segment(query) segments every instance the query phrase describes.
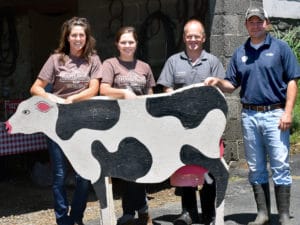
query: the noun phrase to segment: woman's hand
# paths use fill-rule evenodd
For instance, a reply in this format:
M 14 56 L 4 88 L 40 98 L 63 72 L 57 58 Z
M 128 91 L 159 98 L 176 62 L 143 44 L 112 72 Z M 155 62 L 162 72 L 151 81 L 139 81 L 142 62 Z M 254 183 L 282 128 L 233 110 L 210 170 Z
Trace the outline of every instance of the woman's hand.
M 124 90 L 124 99 L 133 99 L 137 98 L 137 95 L 133 92 L 131 90 L 125 89 Z

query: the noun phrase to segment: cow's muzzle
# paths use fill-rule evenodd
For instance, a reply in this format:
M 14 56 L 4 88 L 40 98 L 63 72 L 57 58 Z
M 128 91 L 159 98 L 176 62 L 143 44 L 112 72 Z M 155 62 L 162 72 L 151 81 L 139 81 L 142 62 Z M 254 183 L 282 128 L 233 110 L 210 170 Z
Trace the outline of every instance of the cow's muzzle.
M 12 130 L 12 127 L 8 121 L 6 121 L 5 124 L 5 128 L 6 132 L 10 134 Z

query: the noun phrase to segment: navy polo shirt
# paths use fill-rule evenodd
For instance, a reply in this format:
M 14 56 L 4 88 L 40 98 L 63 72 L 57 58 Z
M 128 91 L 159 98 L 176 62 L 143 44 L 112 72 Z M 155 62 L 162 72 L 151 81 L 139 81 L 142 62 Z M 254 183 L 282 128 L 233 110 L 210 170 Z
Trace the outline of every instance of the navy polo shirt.
M 250 45 L 250 37 L 246 42 L 246 43 L 238 48 L 234 53 L 228 66 L 225 79 L 231 82 L 236 87 L 241 86 L 240 97 L 243 104 L 263 105 L 269 105 L 279 103 L 285 103 L 286 99 L 287 85 L 289 81 L 300 77 L 300 71 L 299 64 L 294 54 L 288 44 L 271 36 L 270 34 L 267 34 L 264 44 L 257 50 Z
M 221 63 L 217 57 L 203 50 L 199 58 L 194 65 L 193 65 L 188 57 L 185 52 L 181 52 L 173 55 L 167 60 L 164 66 L 157 83 L 166 87 L 170 87 L 174 89 L 193 84 L 203 82 L 207 77 L 212 76 L 223 78 L 225 77 L 225 71 Z

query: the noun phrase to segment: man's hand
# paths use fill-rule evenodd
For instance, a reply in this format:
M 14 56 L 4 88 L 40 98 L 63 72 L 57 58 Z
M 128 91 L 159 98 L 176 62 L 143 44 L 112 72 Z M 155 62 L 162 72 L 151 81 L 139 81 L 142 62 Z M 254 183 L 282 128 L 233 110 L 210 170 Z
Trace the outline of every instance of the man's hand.
M 218 84 L 220 81 L 220 79 L 216 77 L 209 77 L 204 80 L 204 85 L 211 86 L 218 86 Z
M 284 112 L 281 118 L 280 117 L 279 125 L 280 126 L 278 126 L 280 130 L 284 131 L 290 128 L 292 124 L 292 115 L 290 113 Z

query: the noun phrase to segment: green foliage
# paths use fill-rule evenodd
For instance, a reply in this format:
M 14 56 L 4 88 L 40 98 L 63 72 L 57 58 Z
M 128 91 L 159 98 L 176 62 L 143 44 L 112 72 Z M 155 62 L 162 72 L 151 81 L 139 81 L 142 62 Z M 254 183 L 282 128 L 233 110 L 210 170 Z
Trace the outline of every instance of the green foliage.
M 296 104 L 294 108 L 292 128 L 291 129 L 291 140 L 290 140 L 292 144 L 295 144 L 300 142 L 300 94 L 298 89 L 298 92 Z M 299 88 L 300 81 L 298 81 L 298 86 Z
M 299 27 L 295 27 L 291 28 L 287 31 L 281 31 L 275 28 L 274 27 L 272 31 L 276 37 L 284 41 L 286 41 L 293 51 L 296 56 L 298 60 L 299 63 L 300 61 L 300 25 Z
M 300 27 L 293 27 L 295 28 L 291 28 L 286 32 L 279 31 L 278 29 L 273 29 L 272 31 L 276 37 L 285 41 L 286 41 L 293 51 L 296 56 L 298 60 L 299 63 L 300 61 Z M 300 142 L 300 94 L 298 90 L 298 92 L 296 104 L 294 108 L 293 121 L 291 131 L 291 139 L 290 137 L 291 144 L 295 144 Z M 300 83 L 300 81 L 299 80 L 298 83 L 298 87 Z

